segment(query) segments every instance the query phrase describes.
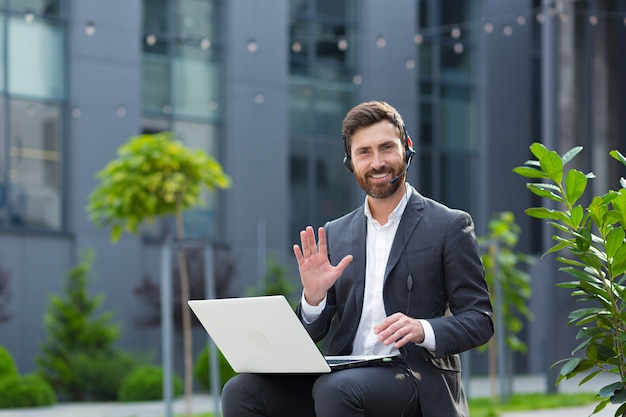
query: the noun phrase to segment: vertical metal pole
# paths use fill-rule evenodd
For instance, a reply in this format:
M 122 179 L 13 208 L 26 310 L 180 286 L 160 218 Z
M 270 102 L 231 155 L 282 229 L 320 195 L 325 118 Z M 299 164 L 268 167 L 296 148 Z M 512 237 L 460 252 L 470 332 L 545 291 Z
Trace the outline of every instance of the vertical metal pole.
M 499 264 L 497 260 L 499 253 L 499 241 L 492 242 L 489 249 L 493 259 L 494 270 L 493 271 L 493 279 L 495 302 L 495 322 L 496 328 L 495 333 L 496 341 L 497 363 L 497 368 L 499 384 L 500 388 L 499 393 L 501 403 L 505 402 L 509 399 L 510 393 L 510 379 L 506 367 L 506 355 L 505 336 L 503 295 Z
M 541 35 L 541 77 L 542 141 L 548 149 L 556 149 L 556 125 L 557 121 L 556 106 L 556 72 L 555 61 L 557 51 L 555 41 L 555 18 L 548 13 L 553 5 L 553 0 L 542 0 L 542 12 L 544 16 L 544 21 Z M 554 315 L 549 314 L 545 323 L 544 356 L 547 385 L 547 392 L 552 393 L 556 392 L 555 384 L 556 380 L 556 373 L 550 370 L 554 356 L 553 340 L 554 336 Z M 549 263 L 547 270 L 548 271 L 545 300 L 551 304 L 546 306 L 546 312 L 553 311 L 554 291 L 555 285 L 552 272 L 556 266 L 553 254 L 545 257 L 543 261 Z M 544 222 L 543 226 L 542 246 L 544 251 L 552 246 L 552 231 L 551 226 Z M 550 208 L 554 205 L 550 200 L 543 198 L 544 207 Z
M 163 368 L 163 397 L 166 409 L 166 417 L 172 417 L 172 399 L 173 395 L 172 390 L 172 376 L 173 372 L 172 359 L 172 341 L 173 337 L 172 330 L 172 307 L 171 303 L 172 299 L 171 270 L 171 242 L 167 238 L 163 243 L 161 249 L 161 287 L 160 291 L 161 313 L 162 358 Z
M 266 263 L 267 261 L 267 224 L 265 220 L 258 220 L 257 223 L 257 294 L 264 294 L 266 289 L 266 284 L 265 279 L 267 267 Z
M 220 397 L 221 382 L 219 361 L 217 347 L 213 341 L 209 336 L 208 340 L 209 356 L 209 367 L 211 386 L 211 392 L 214 403 L 214 416 L 218 417 L 221 416 Z M 212 299 L 216 298 L 214 270 L 214 253 L 212 245 L 208 243 L 205 249 L 205 269 L 204 273 L 205 277 L 205 295 L 207 299 Z

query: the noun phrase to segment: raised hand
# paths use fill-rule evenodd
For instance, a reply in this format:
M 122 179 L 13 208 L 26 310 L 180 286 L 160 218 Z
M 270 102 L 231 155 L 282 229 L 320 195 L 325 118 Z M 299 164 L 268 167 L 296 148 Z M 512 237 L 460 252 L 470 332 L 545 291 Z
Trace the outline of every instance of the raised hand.
M 348 255 L 341 260 L 337 266 L 332 266 L 328 258 L 326 240 L 324 228 L 320 227 L 318 230 L 319 241 L 317 245 L 316 242 L 313 227 L 309 226 L 300 232 L 301 246 L 294 245 L 293 249 L 298 265 L 301 279 L 304 290 L 304 296 L 307 302 L 311 305 L 318 305 L 324 298 L 328 290 L 336 281 L 341 275 L 353 258 L 352 255 Z

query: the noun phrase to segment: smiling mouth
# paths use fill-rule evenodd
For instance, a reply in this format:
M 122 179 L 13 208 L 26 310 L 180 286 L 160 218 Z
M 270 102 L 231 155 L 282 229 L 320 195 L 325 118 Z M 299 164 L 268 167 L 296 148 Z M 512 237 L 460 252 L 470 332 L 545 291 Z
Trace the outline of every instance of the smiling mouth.
M 389 172 L 386 172 L 382 173 L 370 174 L 369 177 L 375 180 L 379 180 L 383 179 L 387 177 L 392 173 Z

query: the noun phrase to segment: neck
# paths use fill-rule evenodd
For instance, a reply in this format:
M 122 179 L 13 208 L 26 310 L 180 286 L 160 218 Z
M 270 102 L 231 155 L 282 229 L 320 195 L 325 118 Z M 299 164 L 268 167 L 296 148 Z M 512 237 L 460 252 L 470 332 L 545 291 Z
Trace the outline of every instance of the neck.
M 397 189 L 395 193 L 388 197 L 384 198 L 374 198 L 368 195 L 367 200 L 371 215 L 379 224 L 383 225 L 387 223 L 390 215 L 404 196 L 406 192 L 406 182 Z

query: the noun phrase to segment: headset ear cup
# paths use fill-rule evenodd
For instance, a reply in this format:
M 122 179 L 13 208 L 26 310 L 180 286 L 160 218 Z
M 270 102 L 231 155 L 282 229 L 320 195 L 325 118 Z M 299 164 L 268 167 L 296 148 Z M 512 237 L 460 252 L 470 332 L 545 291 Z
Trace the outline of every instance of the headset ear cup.
M 346 169 L 350 172 L 353 172 L 353 169 L 351 160 L 352 159 L 347 156 L 345 156 L 343 160 L 343 164 Z
M 411 163 L 412 160 L 416 153 L 416 152 L 413 148 L 413 144 L 411 139 L 407 134 L 406 141 L 406 161 L 407 165 Z
M 416 153 L 412 148 L 408 148 L 406 152 L 407 152 L 406 157 L 406 163 L 408 166 L 411 162 Z

